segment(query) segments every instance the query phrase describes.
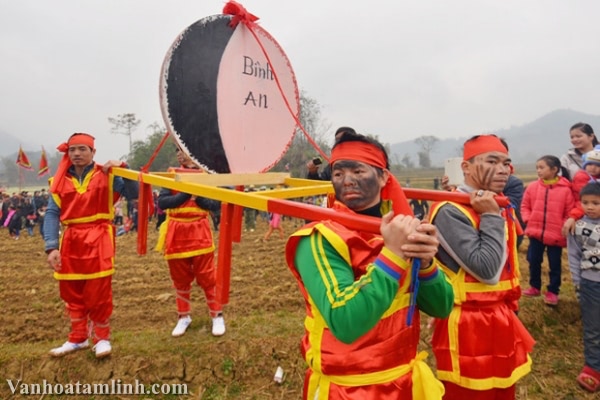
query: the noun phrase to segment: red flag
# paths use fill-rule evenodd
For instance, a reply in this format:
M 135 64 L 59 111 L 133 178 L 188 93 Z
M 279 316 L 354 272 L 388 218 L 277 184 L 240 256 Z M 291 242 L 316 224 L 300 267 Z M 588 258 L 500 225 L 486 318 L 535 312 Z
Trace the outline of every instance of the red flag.
M 42 145 L 42 149 L 41 158 L 39 164 L 38 177 L 41 177 L 45 175 L 50 173 L 48 165 L 47 157 L 46 156 L 45 150 Z
M 33 170 L 32 166 L 25 153 L 20 146 L 17 161 L 16 159 L 16 164 L 23 168 L 27 170 Z

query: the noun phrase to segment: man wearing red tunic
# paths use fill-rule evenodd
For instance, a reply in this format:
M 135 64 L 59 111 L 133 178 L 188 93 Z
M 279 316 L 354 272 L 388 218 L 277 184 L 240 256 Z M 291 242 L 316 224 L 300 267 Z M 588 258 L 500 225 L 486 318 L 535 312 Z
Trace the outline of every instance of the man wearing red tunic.
M 71 331 L 66 343 L 50 351 L 51 356 L 59 357 L 74 351 L 89 347 L 88 332 L 92 332 L 96 358 L 106 357 L 111 354 L 109 319 L 113 310 L 111 278 L 114 271 L 114 249 L 113 206 L 121 193 L 136 193 L 137 182 L 128 181 L 127 186 L 122 178 L 113 176 L 110 169 L 114 166 L 125 166 L 122 161 L 110 160 L 101 166 L 94 163 L 95 146 L 93 136 L 85 133 L 74 133 L 66 143 L 59 145 L 58 150 L 65 153 L 52 180 L 49 201 L 44 223 L 44 237 L 48 263 L 59 283 L 60 294 L 65 303 L 71 322 Z M 59 246 L 59 221 L 64 227 L 64 232 Z
M 433 350 L 436 357 L 438 378 L 443 382 L 446 389 L 445 400 L 511 400 L 515 398 L 515 383 L 531 370 L 531 352 L 535 342 L 516 315 L 520 294 L 519 267 L 516 246 L 518 224 L 513 208 L 501 209 L 495 198 L 501 195 L 510 174 L 510 160 L 507 149 L 496 135 L 480 135 L 465 141 L 462 165 L 465 183 L 456 189 L 470 194 L 470 205 L 462 205 L 450 202 L 443 202 L 432 205 L 431 216 L 432 223 L 437 227 L 440 246 L 437 257 L 454 287 L 454 307 L 449 317 L 437 320 L 432 340 Z
M 164 257 L 167 261 L 172 282 L 176 292 L 176 303 L 178 314 L 178 321 L 172 332 L 172 337 L 179 337 L 185 334 L 192 321 L 191 316 L 191 289 L 194 279 L 203 289 L 212 321 L 212 334 L 219 337 L 225 333 L 225 324 L 222 312 L 222 304 L 217 300 L 216 285 L 216 271 L 214 263 L 214 252 L 215 248 L 209 218 L 209 212 L 218 210 L 221 204 L 217 201 L 167 189 L 162 189 L 159 194 L 158 205 L 166 214 L 166 219 L 160 227 L 159 239 L 156 249 L 164 251 Z M 178 148 L 177 157 L 181 167 L 176 171 L 185 172 L 200 172 L 188 155 Z
M 432 316 L 444 317 L 451 311 L 453 296 L 451 286 L 433 258 L 438 246 L 435 228 L 414 218 L 400 186 L 389 171 L 386 151 L 378 142 L 361 135 L 346 133 L 334 146 L 331 157 L 332 181 L 335 191 L 335 200 L 331 199 L 333 209 L 340 213 L 367 215 L 381 218 L 380 235 L 349 229 L 333 221 L 312 222 L 293 234 L 286 245 L 286 260 L 298 283 L 306 305 L 305 334 L 300 348 L 308 366 L 304 382 L 303 399 L 341 399 L 382 400 L 441 399 L 443 388 L 424 361 L 426 353 L 417 354 L 420 329 L 419 308 Z

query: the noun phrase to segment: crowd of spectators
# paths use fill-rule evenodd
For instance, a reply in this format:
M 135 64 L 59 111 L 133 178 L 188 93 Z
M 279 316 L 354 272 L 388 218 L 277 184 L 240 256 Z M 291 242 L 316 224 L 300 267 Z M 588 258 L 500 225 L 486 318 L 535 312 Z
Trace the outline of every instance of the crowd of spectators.
M 5 190 L 0 190 L 0 227 L 7 229 L 11 238 L 18 240 L 21 236 L 21 232 L 26 229 L 28 236 L 33 236 L 35 231 L 34 228 L 37 226 L 41 236 L 45 212 L 48 202 L 49 192 L 45 189 L 37 190 L 33 192 L 25 191 L 9 193 Z

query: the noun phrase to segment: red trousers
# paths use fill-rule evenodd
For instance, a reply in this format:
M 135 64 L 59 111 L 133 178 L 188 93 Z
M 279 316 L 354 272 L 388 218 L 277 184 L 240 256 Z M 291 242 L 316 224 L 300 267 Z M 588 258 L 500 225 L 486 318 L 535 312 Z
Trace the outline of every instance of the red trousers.
M 503 389 L 497 388 L 489 390 L 481 391 L 468 389 L 446 381 L 443 381 L 445 389 L 445 393 L 442 400 L 466 400 L 464 399 L 473 400 L 514 400 L 516 395 L 515 385 Z
M 222 312 L 222 305 L 217 301 L 216 294 L 216 270 L 214 264 L 214 252 L 208 253 L 188 258 L 172 259 L 167 260 L 173 285 L 176 291 L 176 303 L 179 316 L 189 315 L 191 310 L 191 285 L 195 278 L 197 283 L 204 291 L 211 317 L 215 317 Z
M 71 330 L 68 337 L 69 342 L 79 343 L 85 340 L 93 333 L 93 342 L 96 343 L 101 340 L 109 340 L 110 336 L 110 327 L 109 320 L 113 310 L 112 291 L 112 276 L 99 278 L 86 280 L 59 280 L 59 287 L 61 299 L 65 302 L 71 323 Z M 88 321 L 90 322 L 89 331 L 88 330 Z

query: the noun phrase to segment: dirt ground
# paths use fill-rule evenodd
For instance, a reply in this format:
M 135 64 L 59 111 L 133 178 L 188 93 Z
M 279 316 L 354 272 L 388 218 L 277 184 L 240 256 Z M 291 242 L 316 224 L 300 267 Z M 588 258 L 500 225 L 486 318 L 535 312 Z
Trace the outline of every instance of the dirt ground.
M 68 398 L 125 399 L 129 398 L 176 399 L 300 399 L 304 368 L 299 352 L 299 343 L 303 330 L 304 306 L 296 284 L 286 266 L 283 255 L 285 241 L 273 234 L 267 243 L 261 240 L 268 225 L 259 218 L 255 232 L 244 232 L 242 242 L 234 244 L 230 300 L 225 309 L 227 332 L 223 337 L 215 338 L 210 335 L 210 322 L 200 288 L 193 288 L 193 323 L 185 336 L 175 339 L 169 335 L 176 321 L 175 302 L 166 266 L 160 255 L 152 250 L 157 236 L 151 221 L 147 255 L 137 256 L 135 234 L 117 237 L 116 273 L 113 278 L 114 308 L 112 323 L 113 355 L 107 359 L 96 360 L 92 352 L 87 349 L 56 360 L 47 354 L 48 350 L 63 343 L 68 332 L 68 324 L 55 280 L 46 265 L 42 241 L 37 230 L 32 238 L 23 231 L 19 240 L 10 239 L 5 228 L 0 231 L 0 389 L 0 399 L 17 398 L 65 398 L 60 395 L 26 395 L 12 392 L 9 382 L 31 384 L 101 383 L 111 381 L 118 385 L 143 383 L 146 391 L 151 385 L 187 384 L 188 395 L 161 394 L 97 396 L 83 395 Z M 519 399 L 591 399 L 597 397 L 585 394 L 573 381 L 582 364 L 580 326 L 576 302 L 564 300 L 557 312 L 525 298 L 521 314 L 525 323 L 539 340 L 534 357 L 534 372 L 518 385 Z M 287 235 L 300 225 L 300 221 L 286 220 L 284 226 Z M 282 384 L 272 381 L 278 365 L 285 373 Z M 429 332 L 424 329 L 422 344 L 426 349 Z M 522 249 L 522 269 L 526 268 Z M 563 281 L 570 280 L 566 273 Z

